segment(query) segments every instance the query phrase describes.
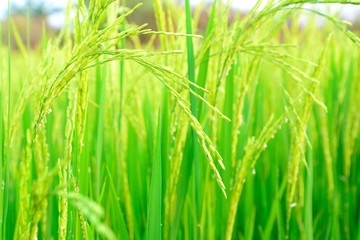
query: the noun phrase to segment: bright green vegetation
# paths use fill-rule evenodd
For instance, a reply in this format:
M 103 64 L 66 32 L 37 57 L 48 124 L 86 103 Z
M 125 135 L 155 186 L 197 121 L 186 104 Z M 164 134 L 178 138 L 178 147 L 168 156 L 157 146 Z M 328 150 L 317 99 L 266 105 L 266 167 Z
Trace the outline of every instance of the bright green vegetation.
M 122 2 L 111 0 L 90 0 L 88 8 L 79 0 L 73 24 L 73 35 L 70 21 L 55 39 L 43 35 L 42 47 L 36 51 L 28 49 L 29 44 L 16 37 L 20 51 L 11 53 L 11 46 L 0 46 L 1 85 L 0 90 L 0 239 L 282 239 L 360 239 L 360 39 L 347 29 L 347 23 L 303 7 L 302 2 L 321 3 L 342 1 L 271 1 L 260 9 L 261 0 L 247 16 L 236 15 L 232 23 L 228 24 L 229 8 L 224 4 L 216 1 L 207 11 L 210 17 L 205 31 L 197 29 L 201 8 L 191 9 L 187 0 L 182 8 L 167 1 L 153 0 L 158 31 L 149 30 L 145 25 L 137 26 L 126 21 L 127 15 L 134 14 L 140 5 L 124 8 Z M 308 24 L 302 28 L 298 25 L 302 14 L 309 14 Z M 325 19 L 327 23 L 321 27 L 316 24 L 315 15 Z M 151 35 L 150 42 L 141 43 L 140 35 Z M 360 1 L 354 0 L 342 3 L 360 5 Z M 153 47 L 155 39 L 159 46 Z

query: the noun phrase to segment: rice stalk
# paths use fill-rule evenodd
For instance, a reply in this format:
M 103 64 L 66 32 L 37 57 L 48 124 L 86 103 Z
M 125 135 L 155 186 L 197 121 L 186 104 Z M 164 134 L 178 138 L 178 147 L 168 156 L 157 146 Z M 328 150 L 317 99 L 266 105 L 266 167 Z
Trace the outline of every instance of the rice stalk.
M 310 84 L 309 90 L 304 94 L 306 94 L 303 99 L 303 104 L 298 112 L 299 116 L 295 121 L 290 121 L 292 126 L 291 148 L 290 151 L 288 169 L 288 187 L 286 197 L 286 207 L 287 211 L 286 218 L 286 226 L 287 238 L 289 237 L 290 225 L 290 221 L 292 209 L 297 205 L 293 201 L 296 187 L 299 174 L 299 166 L 301 161 L 305 163 L 305 150 L 306 130 L 314 100 L 313 96 L 316 92 L 320 83 L 312 81 Z M 320 76 L 324 65 L 326 60 L 326 55 L 329 45 L 331 41 L 331 37 L 329 37 L 326 45 L 320 57 L 318 66 L 315 70 L 312 75 L 314 79 L 318 79 Z
M 32 219 L 31 224 L 30 237 L 31 239 L 35 238 L 38 234 L 38 224 L 40 221 L 42 233 L 41 234 L 42 237 L 46 238 L 47 224 L 47 220 L 46 211 L 48 203 L 47 195 L 50 187 L 50 183 L 39 180 L 46 176 L 48 172 L 49 158 L 50 158 L 48 148 L 45 131 L 40 131 L 35 142 L 35 152 L 34 156 L 36 160 L 35 164 L 35 168 L 38 175 L 38 179 L 32 187 L 32 206 L 31 213 Z
M 66 10 L 67 20 L 63 29 L 55 38 L 49 38 L 44 25 L 41 49 L 30 49 L 30 7 L 27 11 L 26 41 L 20 38 L 20 25 L 9 24 L 14 42 L 8 50 L 0 42 L 0 102 L 0 239 L 64 238 L 85 239 L 139 239 L 143 238 L 200 239 L 304 238 L 355 239 L 359 234 L 358 225 L 359 166 L 356 160 L 359 154 L 359 86 L 358 81 L 359 37 L 348 29 L 348 23 L 312 9 L 307 9 L 305 3 L 326 5 L 329 1 L 257 1 L 256 5 L 246 16 L 230 10 L 230 5 L 219 1 L 205 9 L 184 7 L 165 1 L 153 0 L 158 30 L 149 30 L 147 26 L 129 22 L 127 18 L 134 11 L 118 0 L 89 1 L 88 8 L 84 0 L 79 0 L 75 7 L 70 0 Z M 203 15 L 210 17 L 204 38 L 198 25 Z M 312 16 L 303 28 L 298 27 L 301 16 L 307 13 Z M 333 40 L 317 58 L 329 33 L 333 33 Z M 327 24 L 318 27 L 315 16 L 325 19 Z M 196 174 L 192 174 L 193 156 L 197 156 Z M 144 43 L 141 35 L 148 35 L 150 40 Z M 72 20 L 69 15 L 74 8 L 76 17 Z M 193 152 L 198 143 L 202 151 Z M 21 51 L 13 50 L 16 41 Z M 156 137 L 156 130 L 163 133 Z M 348 4 L 358 5 L 354 0 Z
M 30 206 L 31 202 L 30 193 L 30 174 L 28 170 L 30 166 L 32 159 L 32 152 L 30 138 L 30 131 L 27 131 L 27 142 L 26 151 L 22 160 L 20 164 L 20 173 L 21 177 L 19 198 L 21 199 L 21 203 L 19 206 L 19 213 L 17 217 L 16 230 L 16 239 L 29 239 L 30 235 Z
M 260 155 L 267 147 L 268 142 L 272 139 L 284 123 L 286 121 L 286 117 L 282 116 L 276 120 L 274 116 L 271 116 L 269 120 L 266 123 L 258 137 L 253 137 L 249 138 L 244 150 L 244 155 L 240 161 L 238 161 L 236 167 L 234 175 L 235 177 L 234 181 L 234 185 L 230 202 L 230 206 L 228 214 L 228 220 L 225 235 L 225 239 L 229 240 L 232 239 L 234 225 L 238 206 L 239 201 L 242 191 L 244 185 L 248 174 L 251 173 Z
M 317 109 L 319 113 L 319 120 L 320 132 L 323 149 L 325 159 L 327 176 L 328 178 L 328 200 L 331 202 L 334 196 L 334 190 L 335 188 L 333 168 L 334 162 L 331 152 L 331 148 L 329 136 L 328 131 L 329 131 L 328 122 L 326 118 L 326 114 L 324 110 L 317 108 Z

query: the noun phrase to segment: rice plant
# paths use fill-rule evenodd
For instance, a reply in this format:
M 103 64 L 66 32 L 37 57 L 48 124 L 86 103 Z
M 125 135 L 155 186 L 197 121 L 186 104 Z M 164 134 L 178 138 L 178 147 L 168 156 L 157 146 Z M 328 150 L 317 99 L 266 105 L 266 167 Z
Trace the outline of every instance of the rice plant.
M 302 0 L 258 1 L 251 11 L 245 14 L 232 11 L 230 3 L 215 0 L 210 4 L 192 8 L 188 0 L 181 6 L 169 1 L 152 0 L 157 29 L 150 29 L 145 21 L 141 26 L 128 20 L 130 15 L 135 16 L 143 4 L 130 5 L 121 0 L 78 0 L 75 4 L 70 1 L 67 10 L 67 22 L 59 34 L 49 37 L 44 25 L 41 45 L 36 49 L 30 49 L 29 39 L 23 42 L 10 18 L 10 0 L 8 0 L 7 44 L 1 43 L 0 51 L 0 239 L 286 239 L 360 239 L 360 139 L 360 39 L 358 34 L 350 31 L 348 22 L 308 7 L 305 3 L 326 5 L 332 3 L 360 5 L 360 1 L 320 1 Z M 205 30 L 198 27 L 203 12 L 209 16 Z M 317 24 L 318 17 L 326 21 L 324 25 Z M 307 24 L 300 23 L 303 16 L 307 16 Z

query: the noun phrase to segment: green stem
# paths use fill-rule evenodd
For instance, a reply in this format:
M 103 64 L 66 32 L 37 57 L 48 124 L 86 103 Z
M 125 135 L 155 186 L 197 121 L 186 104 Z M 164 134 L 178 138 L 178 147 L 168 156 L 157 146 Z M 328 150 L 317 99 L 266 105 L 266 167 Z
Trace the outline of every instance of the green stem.
M 198 138 L 194 130 L 191 130 L 192 134 L 193 149 L 194 169 L 194 194 L 196 210 L 194 211 L 196 223 L 197 226 L 199 219 L 198 220 L 198 216 L 200 216 L 200 208 L 201 210 L 200 199 L 201 192 L 200 185 L 200 173 L 199 154 Z M 196 83 L 195 70 L 196 67 L 195 62 L 194 46 L 192 37 L 187 37 L 187 46 L 188 68 L 188 78 L 192 83 Z M 186 16 L 186 34 L 193 34 L 192 25 L 192 17 L 191 13 L 190 0 L 185 0 Z M 193 115 L 198 119 L 198 106 L 196 96 L 190 94 L 190 108 Z M 195 93 L 198 90 L 191 84 L 191 88 Z M 197 227 L 196 225 L 194 229 L 195 231 L 195 236 L 198 237 L 196 234 Z

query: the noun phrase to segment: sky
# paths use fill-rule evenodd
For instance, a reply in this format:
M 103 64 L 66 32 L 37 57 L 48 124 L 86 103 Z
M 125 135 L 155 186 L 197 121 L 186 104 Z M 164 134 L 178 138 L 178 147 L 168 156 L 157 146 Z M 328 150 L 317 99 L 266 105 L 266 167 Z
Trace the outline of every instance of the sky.
M 345 19 L 351 21 L 355 19 L 356 17 L 360 17 L 360 6 L 350 5 L 345 6 L 340 4 L 331 4 L 330 8 L 326 6 L 317 6 L 316 8 L 323 11 L 329 11 L 335 12 L 340 11 L 340 16 Z M 254 5 L 256 1 L 254 0 L 233 0 L 233 6 L 246 11 L 251 9 Z M 63 13 L 57 13 L 49 17 L 49 24 L 55 27 L 60 27 L 64 21 Z M 46 3 L 50 6 L 56 8 L 64 8 L 67 4 L 68 0 L 47 0 Z M 0 0 L 0 18 L 6 17 L 7 7 L 7 0 Z M 25 4 L 26 0 L 10 0 L 10 2 L 20 5 Z M 192 4 L 197 4 L 203 0 L 191 0 Z M 314 5 L 306 5 L 310 8 L 314 8 Z M 148 0 L 142 0 L 145 1 L 150 1 Z M 141 0 L 138 1 L 141 2 Z

